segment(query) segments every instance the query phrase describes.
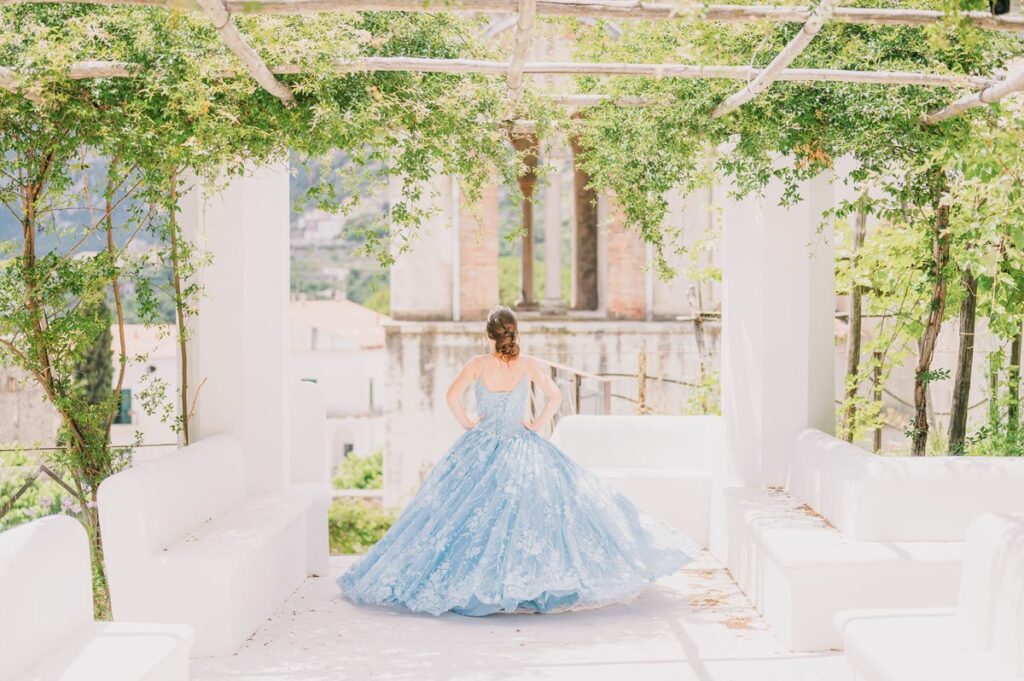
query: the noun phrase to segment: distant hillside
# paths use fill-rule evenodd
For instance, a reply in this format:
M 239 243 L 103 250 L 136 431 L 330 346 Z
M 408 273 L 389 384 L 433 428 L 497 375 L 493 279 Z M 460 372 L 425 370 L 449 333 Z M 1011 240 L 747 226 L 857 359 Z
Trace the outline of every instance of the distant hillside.
M 44 232 L 36 237 L 40 253 L 68 249 L 102 216 L 102 187 L 106 174 L 106 162 L 103 158 L 92 161 L 87 170 L 76 175 L 77 195 L 68 197 L 68 205 L 54 206 L 57 210 L 51 211 L 52 223 Z M 20 220 L 8 210 L 0 205 L 0 241 L 16 240 L 19 244 L 23 239 Z M 131 202 L 126 200 L 113 210 L 114 224 L 124 224 L 128 218 Z M 105 236 L 96 232 L 80 250 L 87 251 L 105 249 Z M 93 214 L 89 212 L 83 189 L 86 178 L 92 190 Z M 135 243 L 143 246 L 152 242 L 152 236 L 141 232 L 136 238 Z M 128 233 L 116 237 L 120 245 L 128 239 Z

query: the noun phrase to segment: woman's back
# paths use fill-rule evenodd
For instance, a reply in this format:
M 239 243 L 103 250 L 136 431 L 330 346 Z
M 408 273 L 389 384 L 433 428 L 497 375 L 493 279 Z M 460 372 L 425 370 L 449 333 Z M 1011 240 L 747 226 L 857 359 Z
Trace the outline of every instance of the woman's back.
M 475 382 L 475 394 L 477 410 L 480 420 L 477 427 L 487 432 L 503 435 L 525 430 L 522 423 L 528 395 L 529 378 L 526 373 L 526 359 L 518 357 L 510 362 L 504 362 L 492 356 L 483 355 L 476 360 L 480 362 L 479 372 Z

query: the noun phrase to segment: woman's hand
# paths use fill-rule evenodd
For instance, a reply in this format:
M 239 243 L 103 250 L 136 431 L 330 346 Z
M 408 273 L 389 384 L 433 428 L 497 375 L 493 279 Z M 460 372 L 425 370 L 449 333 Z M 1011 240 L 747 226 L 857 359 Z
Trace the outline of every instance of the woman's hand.
M 473 430 L 479 423 L 479 419 L 474 420 L 468 420 L 460 425 L 467 431 Z
M 533 432 L 537 432 L 542 430 L 543 424 L 538 421 L 529 421 L 524 418 L 521 422 L 524 427 Z

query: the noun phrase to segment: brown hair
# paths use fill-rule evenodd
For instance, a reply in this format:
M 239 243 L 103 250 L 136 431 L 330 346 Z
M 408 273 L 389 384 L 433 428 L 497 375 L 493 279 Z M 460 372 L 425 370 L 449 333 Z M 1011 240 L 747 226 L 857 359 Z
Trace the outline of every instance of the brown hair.
M 495 342 L 495 350 L 503 361 L 508 362 L 517 357 L 520 352 L 518 340 L 518 326 L 516 317 L 513 311 L 507 307 L 499 306 L 490 311 L 487 318 L 486 331 L 489 338 Z

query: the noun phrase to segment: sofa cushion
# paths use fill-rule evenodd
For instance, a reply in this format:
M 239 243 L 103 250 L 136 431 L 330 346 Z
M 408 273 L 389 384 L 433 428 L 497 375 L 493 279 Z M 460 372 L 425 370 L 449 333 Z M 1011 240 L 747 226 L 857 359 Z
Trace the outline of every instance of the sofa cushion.
M 224 512 L 187 532 L 178 540 L 161 552 L 158 561 L 163 564 L 171 561 L 181 564 L 193 564 L 199 569 L 211 571 L 249 567 L 256 550 L 270 543 L 298 517 L 306 513 L 310 505 L 310 498 L 306 495 L 295 493 L 275 493 L 248 497 Z
M 959 597 L 958 617 L 966 638 L 976 645 L 990 648 L 1003 667 L 1011 673 L 1024 676 L 1024 514 L 984 514 L 975 519 L 969 530 L 963 577 Z
M 189 651 L 193 637 L 191 628 L 183 625 L 131 624 L 115 622 L 93 622 L 52 652 L 18 679 L 25 681 L 166 681 L 173 679 L 184 681 L 189 677 Z
M 869 681 L 1012 681 L 999 670 L 993 657 L 984 650 L 965 645 L 963 632 L 952 609 L 846 611 L 837 615 L 836 624 L 843 635 L 845 654 L 858 673 L 858 678 Z

